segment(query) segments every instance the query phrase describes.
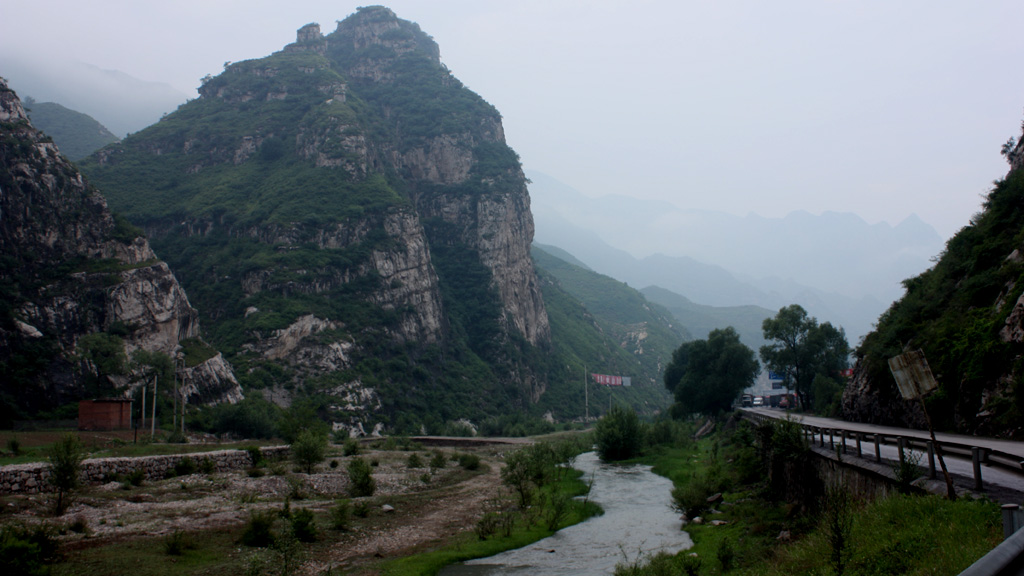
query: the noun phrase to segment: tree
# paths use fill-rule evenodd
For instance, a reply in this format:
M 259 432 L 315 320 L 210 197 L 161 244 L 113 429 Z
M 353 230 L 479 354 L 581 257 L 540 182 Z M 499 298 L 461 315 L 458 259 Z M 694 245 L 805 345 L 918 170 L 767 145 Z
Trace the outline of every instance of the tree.
M 308 474 L 312 474 L 317 465 L 325 459 L 328 443 L 327 436 L 315 430 L 305 429 L 300 432 L 294 441 L 291 446 L 292 454 L 295 463 Z
M 55 513 L 58 517 L 63 514 L 70 505 L 71 501 L 71 492 L 80 486 L 81 461 L 84 457 L 83 448 L 77 436 L 72 433 L 67 433 L 49 449 L 48 455 L 49 465 L 49 481 L 57 491 L 57 499 L 55 505 Z
M 710 331 L 707 340 L 697 340 L 685 343 L 675 351 L 671 363 L 665 368 L 664 379 L 666 387 L 674 393 L 679 411 L 686 414 L 696 413 L 713 414 L 729 409 L 736 397 L 756 380 L 760 367 L 754 352 L 740 341 L 738 333 L 731 327 Z
M 598 454 L 603 461 L 615 461 L 628 459 L 639 455 L 643 447 L 644 439 L 644 430 L 635 411 L 631 408 L 627 408 L 620 406 L 614 406 L 597 422 L 595 429 L 595 440 Z
M 812 384 L 816 375 L 820 374 L 838 380 L 841 371 L 848 366 L 849 347 L 843 329 L 834 327 L 831 323 L 818 324 L 817 318 L 809 317 L 801 306 L 795 304 L 781 309 L 774 318 L 765 319 L 762 326 L 765 339 L 772 342 L 760 348 L 760 357 L 769 369 L 785 375 L 798 396 L 803 407 L 810 407 L 813 399 Z
M 318 413 L 319 404 L 310 399 L 302 399 L 295 402 L 282 413 L 277 423 L 278 434 L 288 443 L 293 443 L 302 431 L 309 430 L 327 436 L 330 431 L 329 425 L 319 418 Z
M 351 497 L 357 497 L 372 496 L 375 491 L 376 483 L 372 475 L 372 470 L 369 464 L 360 457 L 355 457 L 348 464 L 347 469 L 350 486 L 349 490 Z
M 128 360 L 125 350 L 123 339 L 116 335 L 103 332 L 97 332 L 82 336 L 77 343 L 77 357 L 90 365 L 90 370 L 95 372 L 89 391 L 89 395 L 100 396 L 110 394 L 113 390 L 110 377 L 127 374 Z

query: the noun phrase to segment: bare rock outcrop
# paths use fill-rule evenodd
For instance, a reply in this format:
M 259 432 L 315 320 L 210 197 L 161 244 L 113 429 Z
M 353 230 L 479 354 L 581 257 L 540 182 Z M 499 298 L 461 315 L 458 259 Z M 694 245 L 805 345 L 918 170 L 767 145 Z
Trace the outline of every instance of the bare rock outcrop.
M 198 315 L 166 263 L 160 262 L 139 230 L 112 216 L 102 195 L 63 157 L 47 137 L 32 127 L 16 94 L 0 79 L 0 234 L 0 251 L 6 258 L 0 269 L 0 279 L 12 289 L 3 295 L 9 313 L 0 318 L 0 357 L 13 369 L 0 384 L 0 389 L 26 410 L 50 407 L 76 399 L 85 393 L 84 381 L 99 370 L 96 360 L 83 361 L 79 347 L 82 337 L 103 332 L 127 357 L 138 348 L 173 356 L 181 340 L 199 337 Z M 242 394 L 228 364 L 222 360 L 219 366 L 205 368 L 190 377 L 196 392 L 219 401 L 236 401 Z M 107 374 L 110 384 L 123 385 L 131 380 L 120 373 Z M 28 363 L 24 355 L 34 355 Z

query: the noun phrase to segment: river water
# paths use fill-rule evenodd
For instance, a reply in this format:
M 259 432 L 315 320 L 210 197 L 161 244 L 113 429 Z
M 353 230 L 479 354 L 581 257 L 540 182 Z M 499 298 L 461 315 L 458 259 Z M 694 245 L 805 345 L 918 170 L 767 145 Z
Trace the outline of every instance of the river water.
M 679 514 L 672 509 L 671 481 L 651 472 L 649 466 L 636 465 L 622 466 L 602 463 L 594 452 L 579 455 L 573 467 L 583 471 L 585 480 L 594 479 L 589 498 L 604 508 L 605 514 L 564 529 L 550 537 L 528 546 L 489 557 L 447 567 L 440 572 L 440 576 L 492 576 L 509 575 L 562 576 L 612 574 L 617 563 L 634 561 L 640 556 L 646 556 L 661 551 L 675 552 L 693 546 L 689 535 L 681 530 Z

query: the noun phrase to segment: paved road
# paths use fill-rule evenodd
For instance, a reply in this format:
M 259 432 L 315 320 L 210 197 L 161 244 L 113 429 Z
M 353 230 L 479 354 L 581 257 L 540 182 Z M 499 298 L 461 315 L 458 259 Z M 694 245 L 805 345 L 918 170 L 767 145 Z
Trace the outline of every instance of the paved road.
M 845 429 L 850 431 L 929 440 L 929 433 L 925 431 L 858 423 L 787 412 L 771 408 L 751 408 L 746 411 L 780 419 L 788 415 L 798 422 L 815 427 Z M 1024 490 L 1024 471 L 1015 472 L 999 467 L 982 465 L 983 488 L 997 501 L 1011 501 L 1019 504 Z M 982 447 L 1012 455 L 1024 461 L 1024 442 L 944 433 L 936 433 L 936 439 L 941 443 L 956 443 Z M 970 459 L 947 454 L 945 460 L 948 469 L 955 478 L 958 492 L 973 489 L 973 465 Z M 880 450 L 882 458 L 892 461 L 898 460 L 898 448 L 892 445 L 883 445 Z M 862 449 L 865 463 L 875 463 L 873 442 L 863 442 Z M 849 449 L 843 459 L 856 459 L 855 439 L 847 439 Z M 922 454 L 920 463 L 927 471 L 928 463 L 927 454 Z M 942 482 L 942 475 L 936 462 L 938 482 Z M 826 449 L 830 446 L 828 434 L 825 440 Z M 821 440 L 816 436 L 815 447 Z M 835 439 L 837 445 L 840 441 L 838 435 Z

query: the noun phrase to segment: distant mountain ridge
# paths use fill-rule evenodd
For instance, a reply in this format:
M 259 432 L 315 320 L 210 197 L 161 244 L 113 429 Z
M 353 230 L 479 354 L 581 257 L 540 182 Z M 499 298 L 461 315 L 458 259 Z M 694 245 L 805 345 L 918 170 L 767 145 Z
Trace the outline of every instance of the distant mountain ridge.
M 1024 227 L 1024 145 L 1004 149 L 1011 170 L 987 193 L 982 210 L 952 238 L 931 268 L 904 281 L 907 292 L 880 317 L 876 326 L 857 349 L 855 372 L 843 393 L 842 414 L 847 420 L 923 428 L 930 422 L 940 429 L 1003 438 L 1024 438 L 1024 281 L 1024 247 L 1021 232 Z M 888 364 L 890 359 L 907 351 L 922 351 L 939 388 L 926 397 L 927 416 L 916 399 L 904 400 L 900 395 Z
M 545 174 L 528 172 L 534 197 L 533 208 L 537 221 L 558 217 L 580 228 L 595 232 L 607 243 L 640 258 L 659 253 L 674 257 L 686 256 L 724 268 L 732 273 L 755 278 L 778 277 L 825 292 L 832 292 L 856 299 L 869 295 L 886 302 L 902 295 L 901 279 L 926 269 L 931 259 L 943 249 L 944 241 L 934 230 L 913 214 L 895 227 L 885 223 L 869 224 L 855 214 L 826 212 L 818 216 L 798 211 L 781 218 L 767 218 L 752 214 L 742 217 L 719 212 L 681 208 L 669 203 L 614 196 L 590 198 Z M 557 245 L 542 235 L 551 233 L 542 229 L 540 241 Z
M 818 216 L 798 212 L 778 220 L 751 215 L 738 217 L 716 212 L 683 210 L 668 203 L 638 200 L 617 196 L 592 199 L 546 175 L 529 172 L 537 242 L 564 248 L 596 271 L 610 275 L 638 287 L 661 286 L 697 303 L 712 306 L 755 305 L 774 310 L 798 302 L 817 318 L 842 325 L 853 343 L 866 332 L 891 301 L 902 293 L 901 279 L 925 269 L 930 258 L 942 250 L 942 241 L 931 227 L 912 216 L 894 228 L 885 224 L 869 225 L 853 214 L 828 213 Z
M 31 97 L 38 101 L 58 103 L 65 107 L 91 116 L 120 138 L 149 126 L 188 100 L 188 96 L 167 84 L 144 81 L 117 70 L 104 70 L 92 65 L 79 62 L 58 62 L 0 54 L 0 73 L 22 97 Z
M 65 156 L 72 161 L 80 160 L 107 145 L 120 140 L 104 126 L 89 115 L 75 111 L 53 102 L 38 102 L 26 98 L 25 105 L 30 118 L 35 126 L 51 137 Z
M 685 297 L 657 286 L 649 286 L 640 291 L 648 300 L 663 306 L 697 339 L 705 339 L 710 331 L 731 326 L 736 329 L 742 342 L 756 352 L 767 343 L 763 336 L 762 326 L 764 319 L 775 316 L 777 311 L 753 305 L 724 307 L 716 307 L 697 304 Z

